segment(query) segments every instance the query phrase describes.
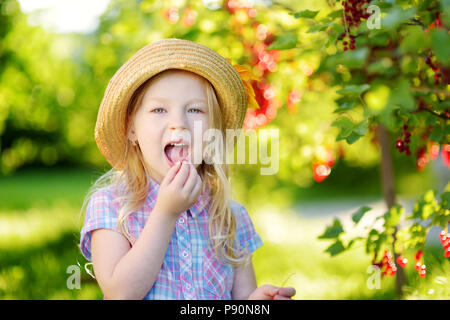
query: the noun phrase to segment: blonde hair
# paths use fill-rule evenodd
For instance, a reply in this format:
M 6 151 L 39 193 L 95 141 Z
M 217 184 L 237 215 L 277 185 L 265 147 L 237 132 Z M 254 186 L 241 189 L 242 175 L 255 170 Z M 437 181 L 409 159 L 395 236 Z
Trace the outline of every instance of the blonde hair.
M 242 246 L 236 240 L 236 221 L 230 207 L 231 193 L 229 179 L 229 172 L 228 165 L 223 161 L 208 164 L 203 161 L 197 169 L 203 183 L 202 188 L 202 195 L 208 190 L 209 194 L 206 205 L 209 215 L 209 224 L 208 228 L 212 246 L 218 258 L 234 266 L 247 262 L 249 256 Z M 149 171 L 145 164 L 142 153 L 138 144 L 134 145 L 127 138 L 124 166 L 122 170 L 111 169 L 97 179 L 89 191 L 83 204 L 83 209 L 90 197 L 99 189 L 109 185 L 114 186 L 118 196 L 115 200 L 119 202 L 118 227 L 124 236 L 132 243 L 132 237 L 128 230 L 127 223 L 129 215 L 143 206 L 148 196 L 149 180 Z M 214 88 L 208 80 L 201 77 L 206 89 L 207 103 L 210 127 L 220 130 L 225 138 L 225 127 L 220 106 Z M 151 77 L 141 85 L 133 94 L 128 105 L 126 121 L 126 133 L 129 128 L 132 120 L 141 103 L 147 87 L 151 84 Z

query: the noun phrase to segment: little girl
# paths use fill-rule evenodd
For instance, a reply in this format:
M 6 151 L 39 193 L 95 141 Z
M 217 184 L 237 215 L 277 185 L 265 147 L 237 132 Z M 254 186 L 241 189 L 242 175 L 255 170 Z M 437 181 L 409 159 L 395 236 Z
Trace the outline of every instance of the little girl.
M 202 151 L 199 163 L 194 163 L 195 152 L 204 148 L 203 136 L 193 134 L 196 129 L 203 134 L 208 129 L 213 128 L 225 134 L 225 129 L 241 129 L 249 98 L 248 85 L 228 60 L 207 47 L 190 41 L 177 39 L 164 39 L 143 47 L 120 68 L 110 81 L 99 109 L 95 133 L 97 146 L 113 168 L 96 181 L 86 198 L 83 209 L 87 202 L 85 222 L 81 232 L 80 247 L 83 254 L 92 264 L 97 281 L 106 299 L 289 299 L 296 293 L 292 287 L 257 286 L 250 256 L 262 243 L 245 208 L 230 199 L 227 165 L 219 161 L 206 161 Z

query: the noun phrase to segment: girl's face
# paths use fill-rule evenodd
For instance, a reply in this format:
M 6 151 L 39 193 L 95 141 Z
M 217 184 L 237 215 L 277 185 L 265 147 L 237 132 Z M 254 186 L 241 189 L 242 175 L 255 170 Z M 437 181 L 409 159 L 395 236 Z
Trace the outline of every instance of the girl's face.
M 170 168 L 178 160 L 186 159 L 192 163 L 192 150 L 199 150 L 195 147 L 200 144 L 203 151 L 203 139 L 197 141 L 194 135 L 194 122 L 201 122 L 202 134 L 209 128 L 209 118 L 205 85 L 202 78 L 194 73 L 181 70 L 168 70 L 154 77 L 143 94 L 143 98 L 132 120 L 128 137 L 131 141 L 135 141 L 139 146 L 152 178 L 160 183 Z M 171 142 L 179 142 L 171 146 Z

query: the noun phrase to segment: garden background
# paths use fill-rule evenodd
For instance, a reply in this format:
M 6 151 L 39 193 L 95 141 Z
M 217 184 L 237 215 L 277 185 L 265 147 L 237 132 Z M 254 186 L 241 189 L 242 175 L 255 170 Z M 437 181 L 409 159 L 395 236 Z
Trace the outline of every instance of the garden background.
M 258 284 L 290 285 L 297 289 L 296 299 L 450 299 L 450 262 L 444 255 L 439 235 L 445 224 L 434 225 L 422 235 L 424 241 L 409 245 L 402 253 L 410 261 L 403 270 L 406 277 L 401 293 L 395 289 L 395 276 L 382 277 L 379 288 L 371 288 L 368 269 L 373 257 L 362 242 L 337 252 L 329 249 L 331 240 L 340 234 L 318 238 L 338 217 L 343 230 L 352 230 L 355 220 L 352 215 L 365 205 L 370 209 L 358 226 L 363 229 L 388 211 L 382 173 L 382 152 L 376 126 L 382 122 L 388 133 L 388 143 L 396 201 L 408 213 L 417 212 L 413 205 L 429 190 L 433 190 L 432 198 L 440 201 L 433 214 L 448 222 L 448 204 L 442 196 L 449 179 L 448 87 L 450 52 L 448 31 L 449 1 L 371 1 L 380 8 L 381 26 L 377 30 L 363 29 L 368 17 L 355 18 L 358 10 L 366 10 L 368 3 L 352 8 L 352 19 L 341 18 L 354 1 L 227 1 L 201 0 L 139 1 L 110 0 L 101 5 L 85 5 L 90 1 L 54 1 L 66 4 L 66 15 L 57 11 L 58 20 L 72 21 L 72 29 L 64 29 L 52 23 L 55 13 L 43 8 L 52 1 L 0 0 L 0 299 L 103 299 L 94 278 L 82 267 L 80 289 L 67 287 L 68 267 L 87 263 L 78 249 L 79 235 L 85 213 L 80 211 L 86 192 L 96 179 L 110 168 L 99 151 L 94 140 L 94 129 L 98 108 L 108 81 L 119 67 L 141 47 L 158 39 L 173 37 L 192 40 L 210 47 L 237 64 L 250 67 L 262 80 L 253 86 L 260 109 L 248 109 L 244 127 L 279 129 L 279 172 L 265 177 L 259 173 L 264 164 L 232 165 L 233 198 L 247 208 L 264 243 L 253 258 Z M 414 267 L 414 255 L 419 248 L 424 250 L 423 261 L 427 267 L 426 277 L 420 278 Z M 97 10 L 94 22 L 80 18 L 85 10 Z M 410 152 L 406 152 L 406 133 L 410 132 Z M 429 47 L 435 55 L 428 57 Z M 358 98 L 345 100 L 349 95 Z M 40 3 L 41 9 L 32 6 Z M 400 147 L 397 138 L 403 139 Z

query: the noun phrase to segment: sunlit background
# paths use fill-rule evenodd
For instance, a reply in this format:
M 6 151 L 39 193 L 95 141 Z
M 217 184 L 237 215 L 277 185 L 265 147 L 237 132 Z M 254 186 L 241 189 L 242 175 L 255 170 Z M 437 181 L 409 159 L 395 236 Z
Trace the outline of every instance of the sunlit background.
M 317 239 L 336 216 L 347 226 L 351 224 L 351 214 L 364 205 L 373 208 L 367 216 L 374 218 L 386 212 L 380 177 L 380 151 L 372 132 L 350 145 L 343 141 L 335 142 L 339 129 L 330 124 L 336 119 L 335 107 L 336 88 L 330 85 L 326 76 L 311 78 L 319 66 L 322 53 L 334 54 L 337 50 L 335 44 L 323 49 L 316 33 L 306 33 L 312 23 L 289 16 L 288 11 L 315 10 L 326 13 L 330 11 L 327 1 L 211 1 L 47 0 L 0 0 L 0 299 L 103 299 L 95 281 L 84 268 L 85 260 L 77 247 L 85 213 L 80 211 L 86 193 L 96 178 L 110 168 L 94 142 L 94 127 L 99 105 L 108 81 L 118 68 L 142 46 L 158 39 L 174 37 L 192 40 L 206 45 L 239 64 L 255 66 L 254 71 L 266 79 L 262 100 L 270 111 L 260 118 L 250 112 L 246 118 L 245 127 L 280 129 L 279 171 L 276 175 L 262 176 L 259 165 L 233 165 L 232 173 L 233 198 L 247 208 L 265 244 L 253 254 L 258 284 L 290 285 L 297 289 L 296 299 L 392 299 L 396 297 L 393 277 L 383 278 L 379 289 L 371 289 L 366 285 L 371 256 L 367 255 L 362 244 L 334 257 L 323 251 L 331 244 Z M 392 146 L 397 200 L 408 211 L 412 210 L 415 200 L 431 187 L 441 193 L 449 179 L 449 171 L 439 150 L 429 149 L 430 154 L 426 164 L 418 168 L 416 159 L 397 152 Z M 406 270 L 409 282 L 404 299 L 446 299 L 450 298 L 449 261 L 443 258 L 436 228 L 430 233 L 425 252 L 429 275 L 424 279 L 418 278 L 412 261 Z M 249 51 L 249 44 L 262 44 L 269 38 L 294 29 L 299 31 L 299 46 L 290 50 L 267 50 L 256 45 Z M 81 288 L 71 289 L 67 285 L 67 267 L 81 265 Z M 361 111 L 350 115 L 355 119 L 361 119 Z

